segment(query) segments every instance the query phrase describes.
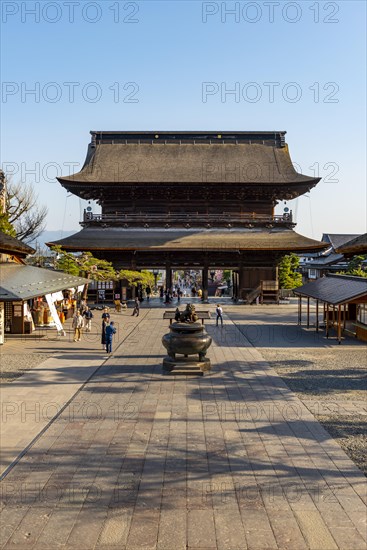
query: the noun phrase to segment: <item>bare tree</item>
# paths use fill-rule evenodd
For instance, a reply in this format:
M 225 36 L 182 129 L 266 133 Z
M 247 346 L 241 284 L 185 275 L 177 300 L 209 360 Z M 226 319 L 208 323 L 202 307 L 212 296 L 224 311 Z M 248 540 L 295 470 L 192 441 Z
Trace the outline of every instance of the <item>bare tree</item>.
M 32 241 L 41 235 L 45 228 L 45 220 L 48 210 L 46 206 L 38 204 L 38 196 L 35 192 L 31 184 L 18 183 L 14 183 L 8 180 L 6 184 L 6 211 L 9 221 L 15 229 L 17 238 L 23 241 L 28 242 Z

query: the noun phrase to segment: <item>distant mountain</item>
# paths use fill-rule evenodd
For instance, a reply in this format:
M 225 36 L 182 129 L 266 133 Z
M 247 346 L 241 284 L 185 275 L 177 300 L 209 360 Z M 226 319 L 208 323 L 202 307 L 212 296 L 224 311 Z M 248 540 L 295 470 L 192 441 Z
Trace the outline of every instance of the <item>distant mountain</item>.
M 41 236 L 31 243 L 26 243 L 35 248 L 36 248 L 37 244 L 41 250 L 45 248 L 47 252 L 50 249 L 44 244 L 47 242 L 60 240 L 78 232 L 77 228 L 76 230 L 66 231 L 59 230 L 55 231 L 44 231 Z

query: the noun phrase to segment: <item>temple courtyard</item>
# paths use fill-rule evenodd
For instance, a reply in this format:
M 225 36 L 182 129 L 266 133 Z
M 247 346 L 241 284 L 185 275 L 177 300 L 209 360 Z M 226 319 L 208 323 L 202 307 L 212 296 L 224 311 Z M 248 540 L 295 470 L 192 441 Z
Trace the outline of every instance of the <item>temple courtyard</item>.
M 1 447 L 2 491 L 1 548 L 139 550 L 208 549 L 234 550 L 257 549 L 321 550 L 366 548 L 366 438 L 362 431 L 366 418 L 366 344 L 347 336 L 339 346 L 333 332 L 328 340 L 323 333 L 297 326 L 297 303 L 275 306 L 238 306 L 223 300 L 224 328 L 215 326 L 215 302 L 199 308 L 212 311 L 212 318 L 204 325 L 214 341 L 208 352 L 213 369 L 203 377 L 173 376 L 162 373 L 162 360 L 166 352 L 160 340 L 168 330 L 168 321 L 162 319 L 163 305 L 154 299 L 148 308 L 145 301 L 138 318 L 131 316 L 131 310 L 111 314 L 118 328 L 111 358 L 105 355 L 100 342 L 100 311 L 95 310 L 93 331 L 74 343 L 68 320 L 66 337 L 56 338 L 54 330 L 43 329 L 34 337 L 9 338 L 1 350 L 2 398 Z

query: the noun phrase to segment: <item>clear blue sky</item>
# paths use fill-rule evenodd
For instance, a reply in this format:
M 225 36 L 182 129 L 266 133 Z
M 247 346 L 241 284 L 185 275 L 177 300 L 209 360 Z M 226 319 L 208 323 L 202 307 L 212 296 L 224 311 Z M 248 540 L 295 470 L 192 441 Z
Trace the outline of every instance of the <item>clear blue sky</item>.
M 2 136 L 1 163 L 6 172 L 14 171 L 14 181 L 34 181 L 41 201 L 48 204 L 47 230 L 77 230 L 84 203 L 74 196 L 69 198 L 54 176 L 69 173 L 69 163 L 76 163 L 76 172 L 83 164 L 91 130 L 286 130 L 292 159 L 303 173 L 312 175 L 318 170 L 323 179 L 309 195 L 289 204 L 297 216 L 297 232 L 319 239 L 323 233 L 361 233 L 366 231 L 365 122 L 365 29 L 366 3 L 362 1 L 323 2 L 244 2 L 154 1 L 130 2 L 111 0 L 92 2 L 86 0 L 25 2 L 2 0 Z M 229 89 L 237 89 L 237 94 L 224 94 Z M 203 96 L 203 90 L 212 90 L 212 94 Z

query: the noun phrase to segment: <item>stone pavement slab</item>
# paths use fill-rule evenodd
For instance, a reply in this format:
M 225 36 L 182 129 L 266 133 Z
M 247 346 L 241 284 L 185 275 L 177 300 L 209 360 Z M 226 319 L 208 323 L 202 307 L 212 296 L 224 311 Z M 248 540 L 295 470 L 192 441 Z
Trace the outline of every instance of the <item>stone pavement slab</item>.
M 227 319 L 223 329 L 210 322 L 205 326 L 214 339 L 209 352 L 214 367 L 210 374 L 199 378 L 165 376 L 162 372 L 163 347 L 160 338 L 169 329 L 159 309 L 152 309 L 115 352 L 95 373 L 2 481 L 2 519 L 1 548 L 153 549 L 164 550 L 169 548 L 241 550 L 270 548 L 288 550 L 366 549 L 366 479 L 313 416 L 233 323 Z M 77 402 L 87 404 L 87 413 L 79 406 Z
M 16 353 L 26 344 L 30 352 L 53 353 L 52 357 L 48 358 L 39 365 L 13 381 L 0 387 L 1 409 L 0 436 L 1 447 L 0 458 L 0 475 L 1 477 L 14 462 L 43 431 L 74 397 L 73 403 L 68 409 L 70 415 L 74 414 L 74 410 L 78 407 L 88 418 L 96 407 L 86 402 L 77 401 L 76 394 L 82 386 L 106 360 L 106 353 L 102 350 L 100 333 L 96 329 L 91 333 L 84 333 L 81 342 L 72 342 L 72 331 L 69 330 L 66 337 L 53 341 L 46 339 L 11 339 L 1 351 L 1 361 L 9 352 Z M 127 319 L 120 316 L 117 322 L 118 331 L 115 344 L 121 343 L 140 321 Z

